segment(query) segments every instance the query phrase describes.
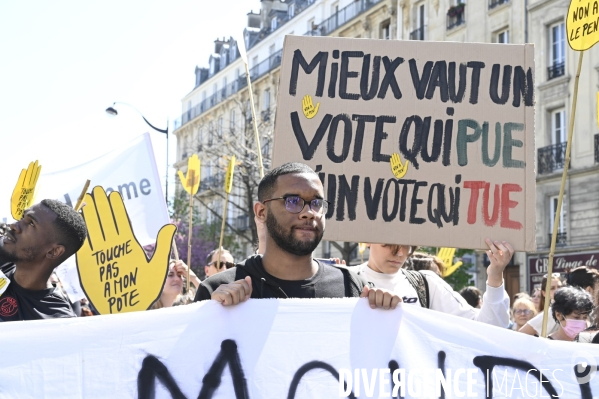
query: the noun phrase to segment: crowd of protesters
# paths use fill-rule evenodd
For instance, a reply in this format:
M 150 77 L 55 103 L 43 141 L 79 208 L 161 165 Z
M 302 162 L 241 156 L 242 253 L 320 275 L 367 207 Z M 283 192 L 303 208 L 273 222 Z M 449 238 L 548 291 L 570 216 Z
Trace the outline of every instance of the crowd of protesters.
M 226 306 L 232 306 L 252 298 L 318 298 L 359 297 L 366 298 L 372 308 L 393 309 L 400 303 L 428 308 L 536 336 L 541 335 L 545 302 L 549 307 L 547 339 L 599 343 L 599 312 L 595 312 L 599 294 L 599 271 L 586 267 L 579 267 L 564 275 L 544 276 L 540 290 L 515 295 L 510 301 L 503 283 L 503 271 L 513 255 L 510 243 L 485 239 L 490 265 L 487 269 L 487 283 L 484 293 L 472 286 L 456 292 L 442 279 L 444 264 L 439 258 L 410 245 L 369 244 L 369 259 L 361 265 L 347 267 L 339 262 L 325 262 L 313 258 L 313 252 L 322 239 L 328 204 L 319 178 L 308 166 L 290 162 L 274 169 L 263 178 L 258 188 L 258 200 L 253 207 L 260 240 L 258 248 L 253 256 L 236 263 L 231 253 L 223 248 L 217 248 L 208 254 L 204 268 L 206 278 L 203 282 L 180 260 L 170 262 L 161 295 L 150 309 L 158 309 L 212 299 Z M 0 227 L 0 275 L 8 284 L 0 294 L 0 321 L 9 321 L 64 317 L 89 316 L 97 313 L 88 300 L 70 302 L 53 270 L 77 251 L 85 241 L 87 229 L 82 217 L 69 206 L 53 200 L 44 200 L 25 211 L 22 220 Z M 191 289 L 187 290 L 185 278 L 189 271 Z M 551 287 L 549 293 L 544 291 L 548 279 Z

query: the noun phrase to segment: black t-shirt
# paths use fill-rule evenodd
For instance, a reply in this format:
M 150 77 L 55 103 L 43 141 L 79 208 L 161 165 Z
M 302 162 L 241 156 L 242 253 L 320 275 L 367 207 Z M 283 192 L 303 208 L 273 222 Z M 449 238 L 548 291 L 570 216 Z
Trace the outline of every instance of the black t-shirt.
M 261 255 L 254 255 L 235 267 L 214 275 L 202 282 L 194 301 L 210 300 L 212 292 L 222 284 L 228 284 L 244 278 L 249 275 L 252 279 L 252 291 L 251 298 L 257 299 L 264 298 L 333 298 L 358 297 L 366 285 L 370 285 L 360 276 L 350 271 L 346 267 L 329 265 L 318 262 L 318 272 L 309 279 L 296 281 L 284 280 L 279 279 L 267 273 L 264 268 Z
M 18 285 L 14 278 L 14 273 L 17 267 L 12 263 L 8 263 L 0 266 L 0 270 L 9 278 L 10 282 L 6 290 L 0 297 L 0 321 L 16 321 L 59 318 L 76 317 L 72 307 L 62 293 L 59 288 L 54 287 L 42 290 L 28 290 Z

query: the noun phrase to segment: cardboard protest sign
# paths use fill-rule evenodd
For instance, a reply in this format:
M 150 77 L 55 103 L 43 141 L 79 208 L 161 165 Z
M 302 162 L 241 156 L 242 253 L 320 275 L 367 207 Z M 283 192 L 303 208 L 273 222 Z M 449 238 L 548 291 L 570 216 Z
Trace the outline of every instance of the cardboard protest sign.
M 160 296 L 167 273 L 172 240 L 177 228 L 171 224 L 165 225 L 158 233 L 155 252 L 152 258 L 148 259 L 144 250 L 135 236 L 121 196 L 118 192 L 111 192 L 109 197 L 101 186 L 96 186 L 91 194 L 85 194 L 86 205 L 83 209 L 83 214 L 88 230 L 88 236 L 83 246 L 76 254 L 77 268 L 81 285 L 86 295 L 100 314 L 123 313 L 148 309 Z
M 278 398 L 301 399 L 341 398 L 551 398 L 584 399 L 599 395 L 599 377 L 596 372 L 599 359 L 599 346 L 547 340 L 405 304 L 392 311 L 370 309 L 366 299 L 290 299 L 286 300 L 253 300 L 227 309 L 213 301 L 130 314 L 39 321 L 3 323 L 2 336 L 7 343 L 0 358 L 0 390 L 2 397 L 59 399 L 82 398 L 162 398 L 265 399 Z M 443 394 L 436 392 L 442 386 Z
M 568 10 L 566 21 L 566 31 L 570 47 L 576 51 L 583 51 L 588 49 L 595 45 L 599 40 L 599 1 L 595 0 L 571 0 Z
M 35 194 L 36 185 L 41 171 L 41 165 L 39 165 L 37 160 L 29 164 L 27 169 L 23 169 L 20 174 L 19 178 L 11 196 L 11 215 L 16 220 L 21 220 L 24 210 L 28 208 L 32 204 Z
M 327 240 L 421 245 L 458 248 L 486 248 L 485 237 L 509 241 L 516 250 L 535 250 L 534 58 L 532 45 L 517 45 L 353 39 L 285 36 L 275 128 L 273 166 L 293 161 L 306 163 L 316 171 L 324 185 L 325 199 L 329 201 L 325 236 Z

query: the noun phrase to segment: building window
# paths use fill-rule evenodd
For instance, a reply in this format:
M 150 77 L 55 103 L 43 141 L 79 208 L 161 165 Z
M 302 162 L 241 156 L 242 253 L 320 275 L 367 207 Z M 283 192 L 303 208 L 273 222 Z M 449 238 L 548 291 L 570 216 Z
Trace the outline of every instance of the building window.
M 564 217 L 565 201 L 563 201 L 559 216 L 557 230 L 557 236 L 556 241 L 557 245 L 565 245 L 567 241 L 567 236 L 565 226 Z M 554 227 L 555 218 L 557 213 L 558 203 L 558 196 L 553 196 L 549 198 L 549 234 L 548 232 L 549 240 L 550 244 Z M 564 194 L 564 200 L 566 198 Z
M 552 144 L 560 144 L 566 142 L 566 130 L 565 113 L 565 109 L 560 109 L 552 112 L 551 115 L 551 134 Z
M 222 139 L 223 135 L 223 119 L 221 116 L 218 121 L 218 128 L 217 126 L 218 132 L 217 130 L 218 138 L 221 139 Z
M 505 30 L 498 33 L 496 38 L 496 42 L 502 44 L 508 44 L 509 42 L 509 30 Z
M 230 130 L 232 134 L 235 130 L 236 116 L 236 110 L 234 109 L 233 108 L 230 112 Z
M 270 108 L 270 90 L 265 90 L 263 96 L 264 99 L 263 104 L 263 109 L 265 110 L 269 110 Z
M 423 3 L 416 6 L 415 22 L 413 26 L 417 27 L 410 34 L 410 40 L 424 40 L 425 20 L 426 15 L 425 14 L 425 6 Z
M 465 24 L 466 21 L 465 16 L 465 2 L 460 0 L 450 7 L 447 13 L 447 25 L 446 27 L 448 31 L 458 26 Z
M 208 138 L 208 146 L 212 146 L 213 142 L 213 138 L 214 132 L 213 124 L 211 121 L 209 125 Z
M 550 47 L 549 52 L 549 56 L 548 79 L 552 79 L 561 76 L 565 74 L 565 24 L 562 22 L 551 26 L 550 25 L 549 32 L 550 37 L 549 40 Z
M 309 32 L 313 32 L 315 29 L 316 31 L 315 18 L 311 18 L 307 23 L 307 31 Z
M 293 4 L 290 4 L 288 10 L 288 14 L 289 18 L 293 18 L 295 14 L 295 4 L 291 3 Z
M 561 109 L 555 110 L 550 113 L 550 137 L 551 145 L 544 147 L 538 149 L 537 164 L 538 162 L 538 173 L 540 174 L 551 173 L 564 168 L 567 143 L 566 134 L 566 128 L 565 109 Z
M 271 19 L 271 31 L 273 31 L 277 29 L 277 17 L 275 17 Z
M 202 145 L 204 140 L 204 131 L 201 127 L 199 130 L 198 137 L 199 135 L 198 140 L 200 145 Z
M 381 39 L 385 40 L 389 40 L 391 39 L 390 30 L 390 20 L 387 20 L 381 23 Z

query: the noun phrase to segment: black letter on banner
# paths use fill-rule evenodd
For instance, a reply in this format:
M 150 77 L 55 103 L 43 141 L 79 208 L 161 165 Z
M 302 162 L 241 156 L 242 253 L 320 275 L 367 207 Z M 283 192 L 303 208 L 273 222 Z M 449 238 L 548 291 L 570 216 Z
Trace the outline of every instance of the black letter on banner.
M 374 141 L 373 146 L 373 156 L 372 158 L 373 162 L 390 162 L 391 156 L 386 154 L 382 154 L 381 151 L 382 141 L 388 137 L 387 133 L 383 130 L 385 123 L 396 123 L 396 116 L 379 116 L 376 120 Z
M 396 99 L 400 99 L 402 96 L 399 86 L 397 82 L 395 74 L 395 69 L 405 60 L 399 56 L 392 61 L 386 56 L 382 58 L 385 69 L 386 70 L 385 75 L 381 83 L 381 87 L 377 96 L 379 98 L 384 99 L 386 94 L 387 88 L 390 86 Z
M 492 375 L 494 366 L 501 366 L 514 368 L 522 371 L 537 370 L 537 368 L 529 362 L 517 360 L 509 358 L 503 358 L 492 356 L 478 356 L 473 359 L 474 366 L 475 365 L 482 371 L 484 376 Z M 559 397 L 554 387 L 540 371 L 537 373 L 530 373 L 541 382 L 542 385 L 550 396 L 549 397 L 555 398 Z M 493 385 L 493 378 L 484 378 L 486 387 L 485 391 L 487 394 L 486 398 L 494 398 Z
M 422 160 L 429 163 L 432 162 L 436 162 L 440 156 L 443 139 L 443 121 L 438 119 L 434 123 L 434 133 L 432 147 L 430 155 L 428 149 L 428 144 L 430 132 L 430 121 L 431 117 L 426 117 L 424 122 L 428 125 L 423 129 L 421 143 L 422 149 L 421 154 Z
M 181 391 L 173 377 L 165 365 L 153 355 L 148 355 L 142 362 L 142 367 L 138 374 L 137 382 L 138 390 L 138 399 L 154 399 L 156 394 L 155 391 L 155 379 L 158 379 L 160 382 L 168 391 L 173 399 L 186 399 L 185 395 Z
M 498 89 L 500 70 L 500 64 L 494 64 L 492 68 L 492 73 L 490 85 L 490 96 L 494 103 L 502 105 L 506 103 L 509 98 L 510 87 L 511 83 L 511 75 L 512 69 L 511 65 L 505 65 L 504 68 L 502 83 L 502 93 L 500 98 L 498 95 Z
M 376 96 L 379 84 L 380 64 L 381 56 L 375 56 L 373 62 L 372 78 L 371 81 L 370 90 L 368 87 L 368 78 L 370 66 L 370 60 L 371 56 L 370 54 L 366 54 L 363 59 L 362 71 L 361 74 L 360 87 L 361 95 L 363 100 L 371 100 Z
M 471 91 L 470 98 L 469 102 L 472 104 L 476 104 L 478 101 L 478 94 L 480 79 L 480 69 L 485 68 L 485 62 L 472 61 L 467 63 L 468 68 L 473 68 L 471 80 Z
M 378 212 L 384 181 L 384 178 L 379 178 L 376 184 L 374 195 L 372 194 L 372 190 L 370 177 L 365 178 L 364 196 L 366 207 L 367 215 L 370 220 L 376 220 Z
M 306 137 L 302 129 L 298 113 L 294 111 L 291 114 L 291 121 L 292 127 L 303 156 L 304 160 L 311 160 L 314 156 L 315 152 L 332 120 L 332 115 L 326 114 L 319 126 L 311 142 L 308 144 Z
M 409 223 L 412 224 L 422 224 L 426 221 L 424 218 L 420 218 L 416 217 L 417 209 L 418 205 L 423 203 L 424 200 L 418 198 L 418 191 L 419 187 L 426 187 L 429 183 L 421 181 L 415 183 L 414 188 L 412 194 L 410 214 L 410 218 Z
M 431 72 L 433 65 L 433 61 L 427 61 L 425 65 L 423 70 L 422 77 L 419 76 L 418 69 L 415 59 L 410 59 L 409 62 L 411 75 L 414 87 L 416 91 L 417 98 L 421 100 L 424 98 L 425 92 L 430 78 Z
M 382 213 L 384 222 L 389 222 L 393 220 L 397 215 L 399 205 L 400 197 L 399 183 L 396 179 L 391 178 L 387 182 L 383 196 Z M 393 182 L 395 190 L 393 203 L 393 207 L 391 213 L 388 212 L 388 206 L 389 200 L 388 202 L 389 188 Z
M 477 121 L 470 119 L 458 120 L 458 133 L 457 138 L 456 145 L 458 156 L 458 163 L 460 166 L 464 166 L 468 164 L 467 147 L 467 143 L 477 141 L 480 137 L 482 132 L 481 128 Z M 474 133 L 468 135 L 468 128 L 474 129 Z
M 418 115 L 414 115 L 405 119 L 399 138 L 399 148 L 405 159 L 409 160 L 417 170 L 419 167 L 417 156 L 421 148 L 422 138 L 421 131 L 422 133 L 423 121 Z M 410 128 L 414 123 L 414 138 L 411 150 L 408 149 L 408 144 L 407 142 Z M 430 116 L 427 120 L 430 128 Z
M 349 65 L 349 57 L 363 57 L 364 53 L 360 51 L 344 51 L 341 55 L 341 69 L 340 73 L 339 94 L 340 98 L 344 99 L 357 100 L 359 99 L 360 95 L 356 93 L 347 93 L 347 83 L 348 79 L 358 77 L 359 73 L 355 71 L 348 71 Z
M 330 82 L 329 80 L 328 97 L 331 98 L 335 98 L 335 91 L 337 82 L 338 74 L 338 62 L 333 62 L 331 65 Z M 334 50 L 333 53 L 333 59 L 338 59 L 339 57 L 339 50 Z
M 375 122 L 377 118 L 373 115 L 359 115 L 355 114 L 351 116 L 353 121 L 358 121 L 356 132 L 356 136 L 354 146 L 354 151 L 352 159 L 355 162 L 360 162 L 363 143 L 363 139 L 365 130 L 365 122 Z
M 339 190 L 337 204 L 337 215 L 336 220 L 341 221 L 345 219 L 345 204 L 347 201 L 348 215 L 350 221 L 357 219 L 356 218 L 356 209 L 358 196 L 359 180 L 359 175 L 353 175 L 351 182 L 351 189 L 344 175 L 339 175 Z
M 520 97 L 524 98 L 525 106 L 533 106 L 533 99 L 534 85 L 532 73 L 531 68 L 528 69 L 526 73 L 526 79 L 523 68 L 520 66 L 516 66 L 514 72 L 513 95 L 513 107 L 520 107 Z
M 426 94 L 426 98 L 429 99 L 433 98 L 436 87 L 439 87 L 440 91 L 440 97 L 442 102 L 447 102 L 449 98 L 448 90 L 447 75 L 447 65 L 445 61 L 437 61 L 434 65 L 432 72 L 430 82 Z
M 579 387 L 581 394 L 581 399 L 593 399 L 593 394 L 590 385 L 590 381 L 594 378 L 589 375 L 591 372 L 595 374 L 599 366 L 595 365 L 589 365 L 588 363 L 584 369 L 582 364 L 575 364 L 574 367 L 574 373 L 579 385 Z M 578 372 L 580 368 L 582 371 Z
M 403 184 L 401 201 L 400 210 L 400 222 L 404 222 L 406 218 L 406 204 L 408 188 L 407 186 L 411 184 L 415 184 L 417 180 L 405 180 L 403 179 L 398 181 L 401 184 Z
M 295 96 L 296 94 L 299 69 L 300 65 L 306 74 L 311 74 L 318 64 L 319 66 L 317 81 L 317 87 L 315 96 L 322 97 L 324 87 L 327 62 L 328 56 L 328 52 L 319 52 L 312 60 L 309 65 L 306 61 L 300 49 L 294 51 L 294 55 L 292 63 L 292 68 L 289 87 L 289 94 Z
M 334 215 L 336 199 L 337 189 L 337 183 L 335 174 L 329 174 L 328 177 L 327 196 L 327 200 L 329 204 L 327 212 L 325 216 L 326 219 L 331 219 Z
M 345 161 L 349 154 L 352 137 L 352 124 L 348 115 L 344 114 L 339 114 L 331 121 L 327 143 L 327 155 L 332 162 L 337 163 L 341 163 Z M 335 143 L 339 121 L 344 121 L 344 131 L 342 151 L 340 156 L 335 155 Z
M 439 351 L 438 354 L 438 368 L 441 372 L 443 376 L 444 378 L 445 376 L 445 365 L 446 353 L 443 351 Z M 444 388 L 442 384 L 439 384 L 441 390 L 440 395 L 440 399 L 445 399 L 445 393 Z
M 466 80 L 467 68 L 466 64 L 461 63 L 459 67 L 459 85 L 457 94 L 455 90 L 456 84 L 455 85 L 456 73 L 455 69 L 456 63 L 451 61 L 449 64 L 449 70 L 448 89 L 450 98 L 452 102 L 457 103 L 462 102 L 464 96 L 466 84 Z

